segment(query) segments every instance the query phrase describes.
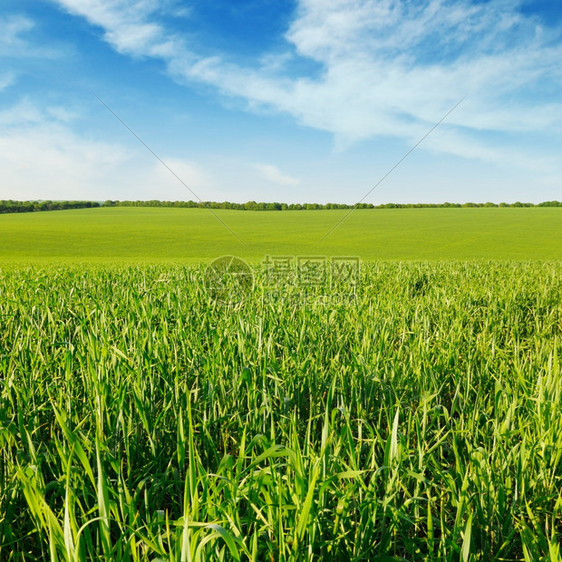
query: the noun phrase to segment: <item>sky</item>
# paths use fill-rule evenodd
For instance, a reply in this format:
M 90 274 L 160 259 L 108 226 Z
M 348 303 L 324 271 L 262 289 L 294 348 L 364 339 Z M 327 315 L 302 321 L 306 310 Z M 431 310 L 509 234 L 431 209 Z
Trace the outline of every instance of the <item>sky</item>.
M 0 199 L 143 200 L 180 200 L 372 203 L 508 202 L 562 200 L 562 0 L 2 0 L 0 11 Z M 376 189 L 372 189 L 420 140 L 424 139 Z M 146 146 L 183 180 L 183 184 L 167 170 Z

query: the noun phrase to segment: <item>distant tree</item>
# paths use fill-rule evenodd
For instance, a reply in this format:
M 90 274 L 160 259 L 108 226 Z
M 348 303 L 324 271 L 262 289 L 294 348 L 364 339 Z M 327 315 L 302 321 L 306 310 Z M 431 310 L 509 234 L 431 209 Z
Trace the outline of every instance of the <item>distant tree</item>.
M 107 200 L 102 203 L 89 201 L 56 201 L 48 200 L 30 201 L 0 200 L 0 213 L 14 213 L 33 212 L 114 206 L 133 207 L 162 207 L 197 208 L 270 211 L 289 210 L 351 209 L 355 206 L 342 203 L 306 203 L 302 204 L 296 203 L 263 202 L 249 201 L 245 203 L 206 201 L 196 202 L 192 200 L 184 201 L 134 200 Z M 360 209 L 382 209 L 391 208 L 395 209 L 410 208 L 437 208 L 516 207 L 562 207 L 562 202 L 554 200 L 536 204 L 525 202 L 517 202 L 510 204 L 503 202 L 498 204 L 493 202 L 479 203 L 467 202 L 463 204 L 446 202 L 441 204 L 431 203 L 383 203 L 376 206 L 370 203 L 358 203 L 356 207 Z

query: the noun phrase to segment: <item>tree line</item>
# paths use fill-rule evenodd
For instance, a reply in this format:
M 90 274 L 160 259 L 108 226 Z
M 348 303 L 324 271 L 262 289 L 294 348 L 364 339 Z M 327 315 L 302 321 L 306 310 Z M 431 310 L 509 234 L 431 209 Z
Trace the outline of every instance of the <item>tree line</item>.
M 388 203 L 376 205 L 369 203 L 361 203 L 354 205 L 335 203 L 320 204 L 316 203 L 295 203 L 263 202 L 249 201 L 245 203 L 203 201 L 199 202 L 190 200 L 186 201 L 162 201 L 158 200 L 142 201 L 120 201 L 108 200 L 104 202 L 82 201 L 32 201 L 0 200 L 0 213 L 19 213 L 75 209 L 105 207 L 162 207 L 199 208 L 264 211 L 307 210 L 357 209 L 414 208 L 462 208 L 495 207 L 562 207 L 562 201 L 548 201 L 536 204 L 523 202 L 507 203 L 495 203 L 491 202 L 481 203 L 414 203 L 410 204 Z
M 304 210 L 362 209 L 407 208 L 452 208 L 483 207 L 562 207 L 562 202 L 556 201 L 549 201 L 536 204 L 524 202 L 506 203 L 495 203 L 491 202 L 479 203 L 468 202 L 464 203 L 410 203 L 406 204 L 394 203 L 388 203 L 376 205 L 369 203 L 359 203 L 355 205 L 335 203 L 320 204 L 316 203 L 296 203 L 262 202 L 250 201 L 243 203 L 203 201 L 199 202 L 193 201 L 161 201 L 157 200 L 145 201 L 105 201 L 102 206 L 151 207 L 170 207 L 223 209 L 265 211 Z
M 21 213 L 43 211 L 61 210 L 87 208 L 99 207 L 102 205 L 98 202 L 84 201 L 27 201 L 5 200 L 0 200 L 0 213 Z

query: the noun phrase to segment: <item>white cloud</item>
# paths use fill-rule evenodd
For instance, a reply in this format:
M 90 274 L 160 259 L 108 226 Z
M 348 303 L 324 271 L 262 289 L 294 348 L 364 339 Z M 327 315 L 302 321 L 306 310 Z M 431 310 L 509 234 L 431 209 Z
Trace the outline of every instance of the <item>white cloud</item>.
M 0 75 L 0 91 L 7 88 L 15 82 L 15 77 L 13 73 L 6 73 L 2 75 Z
M 242 200 L 275 198 L 275 190 L 279 185 L 294 186 L 300 183 L 297 179 L 283 173 L 272 164 L 251 164 L 225 158 L 220 155 L 207 155 L 203 163 L 190 158 L 159 154 L 166 167 L 132 137 L 128 145 L 105 142 L 86 137 L 74 130 L 73 123 L 82 117 L 76 112 L 55 106 L 43 108 L 28 99 L 23 99 L 19 103 L 0 112 L 0 168 L 3 172 L 0 187 L 0 199 L 33 199 L 100 200 L 110 199 L 151 200 Z
M 17 15 L 0 18 L 0 56 L 10 56 L 27 49 L 27 44 L 21 35 L 30 31 L 34 26 L 33 21 L 28 18 Z
M 166 30 L 163 25 L 149 20 L 158 11 L 160 3 L 156 0 L 115 0 L 111 2 L 104 0 L 53 0 L 71 14 L 85 17 L 90 23 L 103 29 L 105 33 L 104 38 L 109 43 L 119 52 L 135 56 L 150 56 L 166 58 L 174 56 L 185 56 L 187 52 L 181 47 L 181 42 Z
M 44 114 L 32 103 L 26 99 L 22 99 L 16 105 L 0 111 L 0 124 L 5 129 L 10 127 L 19 126 L 23 127 L 27 125 L 42 122 L 45 118 Z
M 0 135 L 0 167 L 3 171 L 3 180 L 0 189 L 0 198 L 14 197 L 15 192 L 18 199 L 76 199 L 89 198 L 93 195 L 103 179 L 107 179 L 107 171 L 118 169 L 129 157 L 125 149 L 114 145 L 85 140 L 76 135 L 62 123 L 51 118 L 28 102 L 23 102 L 16 106 L 0 113 L 0 122 L 3 126 Z
M 154 179 L 159 189 L 164 190 L 169 194 L 167 199 L 182 200 L 190 199 L 195 201 L 208 200 L 210 193 L 215 193 L 216 189 L 216 182 L 210 173 L 206 171 L 196 162 L 175 158 L 162 158 L 167 167 L 165 167 L 158 161 L 153 161 L 153 169 Z
M 296 186 L 300 184 L 300 180 L 298 179 L 282 173 L 275 165 L 267 164 L 254 164 L 254 167 L 266 180 L 275 184 L 286 186 Z
M 2 17 L 0 17 L 0 57 L 21 59 L 30 57 L 43 59 L 60 57 L 61 53 L 59 49 L 42 45 L 37 47 L 33 41 L 32 32 L 36 26 L 34 21 L 25 16 L 15 14 Z
M 472 158 L 485 152 L 467 148 L 475 141 L 463 137 L 463 130 L 508 133 L 546 132 L 556 135 L 562 121 L 562 104 L 545 94 L 540 87 L 545 80 L 557 92 L 562 84 L 562 54 L 561 33 L 543 27 L 538 20 L 518 12 L 520 1 L 496 0 L 475 4 L 467 0 L 431 0 L 422 3 L 403 0 L 299 0 L 293 21 L 286 33 L 287 51 L 278 55 L 264 54 L 257 59 L 255 67 L 241 67 L 217 56 L 208 58 L 199 55 L 181 38 L 169 32 L 159 18 L 161 6 L 157 0 L 53 0 L 70 12 L 82 16 L 105 31 L 104 37 L 117 51 L 134 56 L 155 57 L 165 62 L 171 75 L 180 82 L 197 82 L 211 85 L 224 95 L 238 97 L 246 101 L 250 109 L 257 107 L 290 114 L 301 124 L 335 134 L 338 146 L 380 135 L 404 138 L 411 142 L 417 140 L 462 96 L 469 95 L 468 100 L 447 119 L 447 123 L 461 127 L 449 145 L 440 146 L 443 151 Z M 319 76 L 306 78 L 290 76 L 291 54 L 314 60 L 322 70 Z
M 68 123 L 76 119 L 78 116 L 77 112 L 71 110 L 65 107 L 58 106 L 47 107 L 47 111 L 50 116 L 59 121 L 64 123 Z
M 24 101 L 0 113 L 0 168 L 2 172 L 2 182 L 0 186 L 0 199 L 12 198 L 23 199 L 84 199 L 88 200 L 121 199 L 161 199 L 166 200 L 195 199 L 189 191 L 140 145 L 131 147 L 84 138 L 68 126 L 68 114 L 50 108 L 44 111 L 29 101 Z M 179 159 L 171 159 L 166 162 L 174 172 L 204 200 L 215 196 L 213 178 L 195 163 Z
M 495 145 L 480 139 L 473 138 L 450 127 L 443 127 L 434 134 L 428 137 L 425 142 L 425 148 L 435 152 L 445 152 L 466 158 L 497 164 L 511 169 L 515 166 L 539 174 L 551 173 L 555 170 L 561 171 L 559 158 L 542 153 L 538 150 L 532 150 L 506 143 L 500 146 Z

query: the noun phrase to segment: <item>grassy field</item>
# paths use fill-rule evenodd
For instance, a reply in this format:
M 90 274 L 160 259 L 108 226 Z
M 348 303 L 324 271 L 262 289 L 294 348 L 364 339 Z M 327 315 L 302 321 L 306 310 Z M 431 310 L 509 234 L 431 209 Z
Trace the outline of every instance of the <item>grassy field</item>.
M 453 561 L 561 560 L 562 524 L 562 208 L 356 210 L 327 240 L 319 241 L 347 211 L 246 212 L 215 211 L 245 243 L 240 243 L 210 212 L 200 209 L 110 208 L 0 216 L 0 561 L 160 561 L 441 560 Z M 328 283 L 295 273 L 279 277 L 259 263 L 267 256 L 360 256 L 363 261 L 358 279 L 334 270 Z M 247 277 L 210 278 L 205 263 L 224 254 L 237 255 L 250 261 L 256 283 L 240 285 Z
M 258 267 L 254 289 L 240 303 L 226 306 L 211 299 L 204 289 L 203 268 L 165 265 L 120 267 L 19 267 L 0 272 L 0 560 L 104 560 L 108 561 L 271 560 L 559 560 L 562 535 L 562 378 L 561 369 L 561 263 L 442 263 L 382 263 L 363 266 L 361 284 L 343 297 L 324 301 L 322 291 L 288 283 L 278 286 Z M 50 221 L 50 217 L 16 217 L 18 221 Z
M 214 211 L 237 235 L 243 243 L 230 233 L 207 209 L 142 208 L 101 208 L 24 214 L 0 215 L 0 263 L 112 261 L 198 263 L 226 254 L 233 254 L 253 262 L 259 262 L 267 255 L 358 255 L 364 260 L 420 260 L 467 259 L 558 260 L 562 258 L 562 208 L 390 209 L 354 211 L 326 240 L 320 240 L 349 211 L 286 211 L 282 212 Z

